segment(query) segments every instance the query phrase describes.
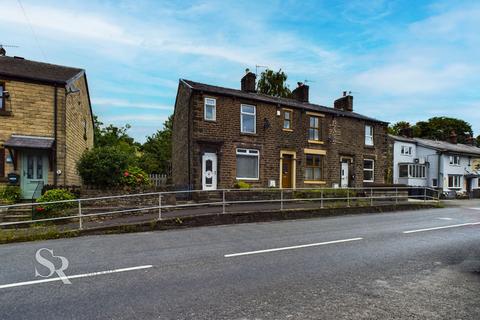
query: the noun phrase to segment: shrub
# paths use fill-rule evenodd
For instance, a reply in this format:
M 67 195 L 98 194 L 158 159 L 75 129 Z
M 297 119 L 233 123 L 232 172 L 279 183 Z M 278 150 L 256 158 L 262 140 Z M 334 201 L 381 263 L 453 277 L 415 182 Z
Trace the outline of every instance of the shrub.
M 84 183 L 88 185 L 92 185 L 101 187 L 116 186 L 120 185 L 122 181 L 122 175 L 128 167 L 136 164 L 136 158 L 135 154 L 119 147 L 99 147 L 85 152 L 82 156 L 77 164 L 77 169 Z
M 37 199 L 37 203 L 42 203 L 58 201 L 70 200 L 74 200 L 75 196 L 67 190 L 63 189 L 51 189 L 46 192 L 41 197 Z M 56 214 L 61 213 L 65 210 L 73 207 L 76 205 L 75 202 L 65 202 L 63 203 L 56 203 L 52 204 L 38 205 L 36 208 L 37 213 L 41 213 L 43 212 L 48 213 L 52 213 L 52 212 Z
M 7 204 L 13 204 L 19 202 L 21 199 L 21 191 L 20 187 L 16 186 L 7 186 L 5 188 L 1 189 L 0 190 L 0 202 Z
M 128 169 L 123 172 L 121 179 L 121 184 L 124 185 L 132 187 L 145 186 L 151 185 L 150 184 L 150 179 L 149 179 L 147 174 L 140 168 L 135 166 L 129 166 Z
M 235 183 L 234 187 L 238 189 L 247 189 L 251 188 L 251 185 L 241 180 L 240 180 Z

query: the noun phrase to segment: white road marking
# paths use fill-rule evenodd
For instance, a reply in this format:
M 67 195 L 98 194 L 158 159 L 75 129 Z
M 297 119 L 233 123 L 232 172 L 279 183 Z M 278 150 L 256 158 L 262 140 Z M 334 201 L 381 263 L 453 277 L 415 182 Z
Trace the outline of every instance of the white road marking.
M 404 231 L 402 232 L 405 234 L 420 232 L 436 230 L 443 229 L 459 227 L 468 226 L 479 225 L 480 223 L 480 222 L 476 222 L 474 223 L 468 223 L 452 225 L 437 227 L 427 228 L 414 230 Z
M 277 248 L 261 250 L 245 252 L 224 255 L 225 258 L 236 257 L 238 256 L 249 255 L 264 253 L 280 251 L 286 250 L 290 250 L 303 248 L 333 244 L 346 242 L 362 240 L 364 238 L 350 238 L 352 239 L 347 239 L 330 241 L 317 243 L 307 244 L 294 246 Z
M 476 210 L 480 210 L 480 208 L 478 207 L 468 207 L 465 209 Z
M 449 221 L 454 219 L 446 217 L 445 217 L 441 217 L 437 219 L 444 220 L 448 220 Z
M 137 270 L 145 269 L 154 267 L 151 265 L 143 265 L 145 266 L 140 266 L 125 268 L 110 270 L 103 271 L 90 273 L 74 275 L 66 276 L 66 278 L 71 279 L 81 278 L 85 277 L 89 277 L 108 274 Z M 52 278 L 37 280 L 22 282 L 0 285 L 0 289 L 22 286 L 31 285 L 49 282 L 60 281 L 63 279 L 58 277 L 56 278 Z

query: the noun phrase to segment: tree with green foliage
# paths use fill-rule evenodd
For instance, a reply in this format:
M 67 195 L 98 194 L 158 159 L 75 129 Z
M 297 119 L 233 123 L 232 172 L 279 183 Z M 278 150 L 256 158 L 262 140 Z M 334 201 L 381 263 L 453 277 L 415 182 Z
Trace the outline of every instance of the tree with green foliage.
M 389 125 L 388 130 L 389 134 L 398 135 L 399 135 L 401 130 L 406 128 L 410 128 L 411 126 L 409 122 L 404 121 L 400 121 L 393 124 L 394 125 Z
M 169 174 L 171 164 L 172 146 L 173 114 L 164 123 L 163 128 L 147 138 L 141 149 L 142 153 L 139 163 L 142 169 L 149 173 L 154 173 Z
M 277 97 L 281 97 L 290 98 L 292 94 L 286 82 L 288 76 L 281 69 L 277 72 L 267 69 L 261 73 L 260 79 L 257 84 L 257 92 Z
M 420 121 L 416 123 L 413 127 L 413 133 L 415 137 L 437 140 L 447 141 L 451 134 L 452 130 L 456 131 L 457 137 L 457 141 L 464 144 L 469 136 L 473 136 L 473 131 L 471 125 L 467 122 L 463 120 L 454 118 L 444 117 L 434 117 L 424 121 Z
M 137 148 L 141 145 L 133 140 L 134 139 L 128 135 L 127 131 L 132 127 L 128 124 L 122 127 L 117 127 L 111 124 L 106 126 L 100 121 L 97 116 L 94 116 L 94 147 L 121 146 L 125 148 L 130 147 Z

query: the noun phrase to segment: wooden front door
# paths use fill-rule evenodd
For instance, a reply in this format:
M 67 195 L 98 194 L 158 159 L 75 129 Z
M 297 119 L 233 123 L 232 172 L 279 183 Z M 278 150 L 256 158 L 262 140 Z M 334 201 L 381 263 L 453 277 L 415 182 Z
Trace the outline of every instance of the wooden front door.
M 292 188 L 292 174 L 293 160 L 291 155 L 284 155 L 282 161 L 282 178 L 281 187 L 284 188 Z
M 22 157 L 21 168 L 22 174 L 20 179 L 21 185 L 22 197 L 25 199 L 30 199 L 39 197 L 41 194 L 42 183 L 43 185 L 47 184 L 48 178 L 48 159 L 46 154 L 41 152 L 25 152 L 20 156 Z

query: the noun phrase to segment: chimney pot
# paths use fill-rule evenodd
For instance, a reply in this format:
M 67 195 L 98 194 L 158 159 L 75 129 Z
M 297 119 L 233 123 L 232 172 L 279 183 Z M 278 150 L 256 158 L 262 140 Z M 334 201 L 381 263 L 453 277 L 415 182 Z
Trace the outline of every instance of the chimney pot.
M 347 96 L 347 91 L 343 91 L 343 97 Z
M 246 69 L 247 73 L 242 77 L 241 82 L 241 89 L 242 91 L 251 92 L 256 92 L 256 75 L 253 73 L 248 70 L 250 69 Z

